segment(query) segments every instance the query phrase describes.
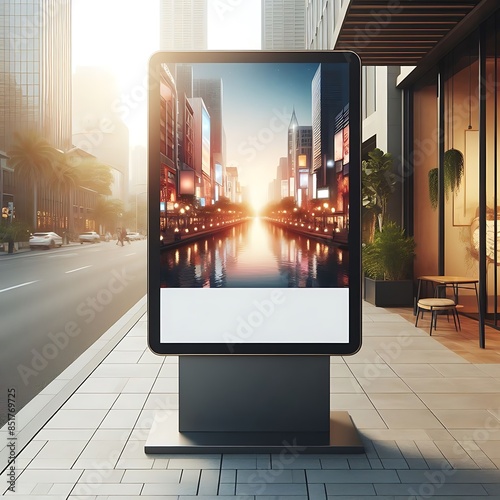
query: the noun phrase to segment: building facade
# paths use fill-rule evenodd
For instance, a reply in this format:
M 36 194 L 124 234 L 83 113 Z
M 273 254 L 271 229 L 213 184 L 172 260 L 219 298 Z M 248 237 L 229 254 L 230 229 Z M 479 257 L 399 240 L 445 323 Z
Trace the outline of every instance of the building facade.
M 212 181 L 213 182 L 211 160 L 211 118 L 203 99 L 199 97 L 194 97 L 188 100 L 193 111 L 194 149 L 193 159 L 195 175 L 197 179 L 201 180 L 201 183 L 196 185 L 195 195 L 202 207 L 214 204 Z
M 67 0 L 27 0 L 22 2 L 6 0 L 0 4 L 0 149 L 7 152 L 14 147 L 16 134 L 26 138 L 33 133 L 42 138 L 52 147 L 65 153 L 72 149 L 72 89 L 71 66 L 71 2 Z M 54 230 L 62 233 L 77 226 L 67 197 L 57 186 L 53 186 L 48 178 L 39 179 L 36 206 L 33 197 L 33 187 L 31 179 L 21 179 L 3 168 L 3 202 L 8 199 L 14 203 L 17 220 L 30 224 L 34 230 Z M 82 205 L 87 215 L 91 213 L 95 200 L 91 195 L 90 205 Z M 76 189 L 72 196 L 75 203 L 79 195 Z M 87 217 L 87 226 L 92 225 L 94 221 Z M 5 186 L 9 183 L 8 194 Z
M 401 71 L 401 67 L 397 65 L 369 65 L 370 58 L 366 58 L 361 70 L 361 134 L 362 138 L 361 155 L 364 160 L 368 159 L 368 153 L 377 147 L 386 152 L 391 153 L 394 159 L 394 170 L 398 173 L 402 172 L 402 131 L 401 127 L 402 105 L 402 95 L 401 90 L 397 88 L 397 80 Z M 358 27 L 351 43 L 340 43 L 339 38 L 349 2 L 334 2 L 327 0 L 307 0 L 307 26 L 306 30 L 307 42 L 307 48 L 311 50 L 357 50 L 359 44 L 364 43 L 364 31 Z M 389 209 L 393 220 L 402 223 L 401 207 L 402 199 L 402 184 L 398 183 L 395 194 L 391 198 Z
M 294 188 L 295 186 L 294 195 L 297 206 L 304 208 L 308 208 L 309 201 L 316 197 L 314 190 L 314 176 L 310 174 L 310 169 L 312 161 L 312 126 L 302 126 L 298 125 L 295 130 L 293 146 L 294 178 L 295 176 Z
M 427 30 L 429 14 L 423 11 L 420 16 L 414 7 L 425 8 L 425 2 L 412 2 L 411 8 L 404 1 L 395 6 L 390 2 L 381 2 L 379 11 L 373 13 L 365 0 L 349 0 L 341 7 L 334 48 L 350 48 L 357 51 L 365 65 L 402 67 L 394 85 L 401 94 L 402 112 L 399 128 L 402 139 L 401 186 L 402 201 L 399 208 L 406 231 L 416 239 L 416 254 L 414 275 L 451 275 L 478 278 L 478 300 L 473 290 L 461 293 L 460 302 L 466 312 L 479 318 L 480 347 L 485 346 L 484 327 L 486 323 L 500 329 L 499 243 L 500 225 L 498 204 L 499 179 L 498 128 L 500 121 L 498 73 L 500 53 L 500 5 L 494 0 L 449 3 L 438 0 L 433 4 L 433 31 Z M 385 24 L 369 38 L 363 27 L 376 23 L 375 15 L 384 16 Z M 359 35 L 357 40 L 352 37 L 352 30 L 357 30 Z M 420 32 L 420 42 L 414 41 Z
M 262 0 L 261 10 L 262 22 L 261 34 L 262 38 L 261 47 L 264 50 L 304 50 L 306 47 L 306 9 L 305 0 Z
M 22 132 L 28 130 L 36 130 L 53 146 L 64 151 L 71 148 L 71 2 L 67 0 L 27 0 L 22 3 L 12 0 L 3 0 L 0 6 L 1 21 L 0 30 L 0 150 L 8 151 L 12 146 L 15 132 Z
M 207 50 L 207 0 L 160 0 L 160 50 Z
M 177 93 L 174 79 L 167 66 L 163 64 L 160 71 L 160 169 L 160 203 L 164 203 L 168 212 L 170 204 L 172 205 L 177 200 L 178 192 L 177 147 L 178 142 L 177 129 Z M 164 220 L 162 226 L 166 224 Z
M 312 82 L 312 145 L 311 174 L 316 176 L 317 189 L 328 190 L 327 197 L 330 202 L 334 203 L 337 198 L 337 174 L 334 161 L 334 143 L 330 138 L 335 136 L 335 122 L 333 118 L 343 111 L 345 104 L 348 100 L 348 88 L 343 84 L 347 79 L 347 66 L 341 65 L 319 66 Z
M 219 182 L 213 184 L 213 198 L 216 202 L 221 196 L 225 196 L 224 190 L 226 174 L 225 169 L 226 165 L 224 149 L 225 149 L 224 139 L 225 137 L 223 123 L 223 86 L 221 78 L 217 79 L 195 79 L 193 82 L 193 95 L 202 98 L 205 105 L 210 116 L 210 134 L 211 178 L 216 179 L 216 168 Z

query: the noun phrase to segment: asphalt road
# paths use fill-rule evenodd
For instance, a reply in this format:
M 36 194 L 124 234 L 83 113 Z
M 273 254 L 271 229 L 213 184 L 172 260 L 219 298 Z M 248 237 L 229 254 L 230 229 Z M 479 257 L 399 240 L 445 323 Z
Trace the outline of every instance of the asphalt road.
M 146 293 L 147 271 L 147 241 L 132 241 L 123 247 L 115 245 L 114 241 L 95 244 L 72 245 L 58 249 L 33 251 L 0 256 L 0 426 L 6 422 L 6 403 L 7 387 L 17 388 L 16 406 L 18 411 L 66 368 L 141 298 Z

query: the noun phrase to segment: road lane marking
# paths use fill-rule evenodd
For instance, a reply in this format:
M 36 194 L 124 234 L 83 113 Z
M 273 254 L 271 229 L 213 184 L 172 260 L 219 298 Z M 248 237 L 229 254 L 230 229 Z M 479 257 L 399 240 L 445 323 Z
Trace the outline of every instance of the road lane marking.
M 32 284 L 37 282 L 40 280 L 34 280 L 36 281 L 32 281 L 17 285 L 4 289 L 0 290 L 0 293 L 4 292 L 18 288 Z
M 48 258 L 64 258 L 69 257 L 76 256 L 79 254 L 75 253 L 63 253 L 54 255 L 46 256 Z
M 136 255 L 135 251 L 134 253 L 130 253 L 125 255 L 126 256 L 131 256 Z
M 65 274 L 67 274 L 79 271 L 87 268 L 92 267 L 92 265 L 87 265 L 89 266 L 86 266 L 78 268 L 71 270 L 65 272 Z

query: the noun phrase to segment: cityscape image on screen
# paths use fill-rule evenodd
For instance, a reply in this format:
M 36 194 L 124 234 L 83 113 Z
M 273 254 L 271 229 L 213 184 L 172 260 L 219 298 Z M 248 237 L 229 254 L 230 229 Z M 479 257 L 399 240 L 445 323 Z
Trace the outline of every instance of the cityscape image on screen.
M 160 233 L 160 287 L 168 288 L 344 288 L 349 286 L 349 252 L 347 247 L 349 231 L 349 74 L 347 63 L 305 63 L 162 63 L 158 70 L 159 79 Z

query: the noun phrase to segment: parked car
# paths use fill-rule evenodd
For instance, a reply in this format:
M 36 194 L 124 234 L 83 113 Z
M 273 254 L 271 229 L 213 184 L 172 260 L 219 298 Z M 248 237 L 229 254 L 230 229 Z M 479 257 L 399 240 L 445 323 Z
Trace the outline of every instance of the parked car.
M 140 240 L 142 239 L 142 235 L 140 233 L 136 232 L 127 232 L 127 238 L 131 241 L 136 240 Z
M 29 244 L 31 249 L 38 247 L 53 248 L 57 246 L 61 247 L 63 242 L 62 237 L 54 232 L 38 232 L 30 235 Z
M 85 242 L 93 243 L 100 242 L 100 236 L 97 232 L 93 231 L 87 231 L 89 232 L 84 232 L 79 235 L 79 241 L 82 245 Z

